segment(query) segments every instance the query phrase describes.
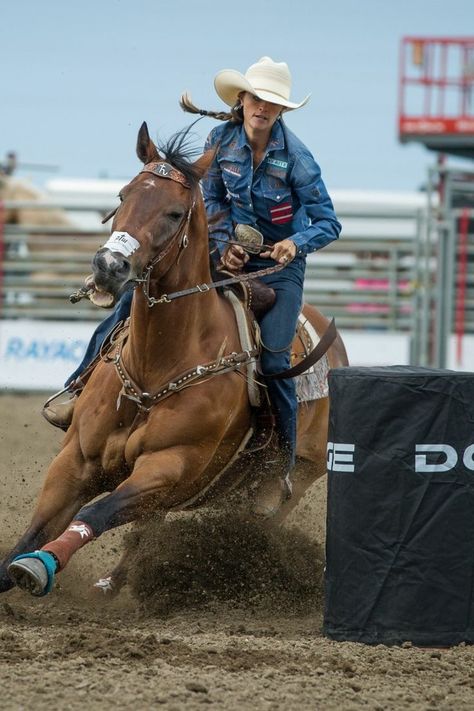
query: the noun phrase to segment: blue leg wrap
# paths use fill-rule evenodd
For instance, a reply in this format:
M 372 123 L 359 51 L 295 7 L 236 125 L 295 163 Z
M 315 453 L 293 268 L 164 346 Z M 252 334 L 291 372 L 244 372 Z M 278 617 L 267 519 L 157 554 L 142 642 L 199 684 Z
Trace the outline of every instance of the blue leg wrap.
M 28 553 L 20 554 L 14 558 L 12 562 L 27 558 L 33 558 L 41 560 L 45 567 L 47 572 L 48 581 L 44 591 L 39 596 L 43 596 L 52 591 L 57 565 L 56 560 L 52 554 L 45 551 L 38 550 Z

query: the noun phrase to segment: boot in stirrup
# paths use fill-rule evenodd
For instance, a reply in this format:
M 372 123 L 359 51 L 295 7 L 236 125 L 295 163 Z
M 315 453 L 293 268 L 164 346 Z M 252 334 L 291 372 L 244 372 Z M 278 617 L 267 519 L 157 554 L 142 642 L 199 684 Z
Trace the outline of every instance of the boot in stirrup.
M 56 394 L 46 402 L 42 410 L 43 417 L 52 425 L 66 431 L 69 427 L 72 421 L 74 409 L 79 394 L 77 391 L 73 393 L 66 390 Z M 52 402 L 63 393 L 68 394 L 69 395 L 68 399 L 57 403 Z

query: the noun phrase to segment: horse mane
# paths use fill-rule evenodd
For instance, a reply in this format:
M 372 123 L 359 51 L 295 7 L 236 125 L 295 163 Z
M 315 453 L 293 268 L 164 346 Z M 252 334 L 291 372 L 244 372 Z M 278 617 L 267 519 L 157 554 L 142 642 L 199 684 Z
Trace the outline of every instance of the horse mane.
M 202 152 L 193 143 L 194 137 L 190 132 L 196 122 L 193 122 L 191 125 L 173 134 L 166 142 L 160 143 L 157 147 L 160 154 L 165 156 L 168 162 L 175 168 L 182 173 L 193 188 L 198 185 L 201 175 L 199 168 L 194 166 L 193 160 Z

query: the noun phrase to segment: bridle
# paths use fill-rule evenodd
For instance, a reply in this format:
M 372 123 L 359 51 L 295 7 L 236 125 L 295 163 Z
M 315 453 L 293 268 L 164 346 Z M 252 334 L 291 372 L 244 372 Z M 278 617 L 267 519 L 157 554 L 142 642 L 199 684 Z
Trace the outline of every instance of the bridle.
M 186 249 L 189 243 L 188 230 L 192 215 L 196 202 L 195 196 L 192 201 L 186 213 L 183 217 L 175 233 L 168 241 L 164 249 L 150 261 L 144 268 L 140 277 L 137 277 L 131 280 L 137 284 L 141 284 L 149 309 L 160 301 L 150 295 L 150 281 L 152 272 L 156 265 L 162 261 L 171 251 L 174 246 L 178 243 L 178 252 L 174 264 L 178 263 L 184 250 Z M 179 183 L 191 191 L 191 186 L 184 174 L 165 161 L 154 161 L 146 164 L 140 173 L 149 173 L 161 178 L 172 180 Z
M 136 403 L 141 411 L 148 412 L 161 400 L 180 390 L 201 382 L 206 378 L 236 370 L 242 365 L 254 360 L 258 355 L 258 348 L 240 353 L 234 352 L 180 374 L 154 394 L 146 393 L 133 381 L 122 360 L 122 351 L 123 343 L 121 340 L 112 359 L 122 386 L 117 403 L 117 410 L 122 396 Z M 174 299 L 193 293 L 204 293 L 214 288 L 244 281 L 278 271 L 287 265 L 281 264 L 249 274 L 229 278 L 223 281 L 200 285 L 172 294 L 164 294 L 157 299 L 150 295 L 150 281 L 153 268 L 169 254 L 174 246 L 178 243 L 178 252 L 176 260 L 169 268 L 178 263 L 182 253 L 189 243 L 187 234 L 196 200 L 195 196 L 191 195 L 191 203 L 179 226 L 162 251 L 145 266 L 141 277 L 135 278 L 134 282 L 141 285 L 149 307 L 162 303 L 169 303 Z M 317 347 L 298 366 L 270 376 L 274 378 L 285 378 L 292 377 L 303 372 L 321 358 L 338 334 L 333 320 Z M 154 161 L 146 164 L 140 173 L 149 173 L 161 178 L 173 180 L 191 191 L 191 186 L 183 174 L 165 161 Z
M 177 298 L 197 293 L 205 293 L 213 289 L 247 281 L 279 271 L 284 268 L 285 264 L 279 264 L 251 273 L 234 276 L 215 282 L 202 284 L 169 294 L 164 294 L 157 298 L 150 295 L 150 282 L 153 269 L 159 263 L 170 253 L 172 248 L 178 243 L 178 252 L 175 264 L 179 262 L 182 253 L 189 243 L 188 234 L 189 225 L 196 202 L 195 196 L 188 210 L 175 233 L 168 242 L 164 249 L 145 266 L 141 276 L 135 278 L 130 281 L 136 284 L 141 284 L 149 309 L 158 304 L 168 303 Z M 149 173 L 160 178 L 169 179 L 179 183 L 191 191 L 191 186 L 184 174 L 165 161 L 153 161 L 144 165 L 140 173 Z M 118 208 L 104 218 L 103 223 L 115 214 Z M 270 245 L 265 245 L 266 249 Z

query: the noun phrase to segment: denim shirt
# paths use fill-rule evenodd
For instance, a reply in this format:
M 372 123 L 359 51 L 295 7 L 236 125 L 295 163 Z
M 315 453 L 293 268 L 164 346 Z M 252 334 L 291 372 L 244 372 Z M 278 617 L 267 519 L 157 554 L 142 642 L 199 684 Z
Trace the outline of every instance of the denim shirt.
M 338 238 L 341 226 L 336 217 L 331 199 L 322 180 L 320 169 L 307 147 L 278 119 L 274 124 L 264 158 L 254 171 L 252 163 L 252 152 L 243 124 L 225 123 L 212 130 L 206 141 L 206 150 L 218 147 L 216 156 L 206 176 L 201 181 L 208 219 L 221 213 L 211 232 L 220 238 L 227 238 L 237 223 L 253 225 L 263 233 L 265 242 L 273 243 L 289 238 L 295 243 L 298 255 L 303 257 Z M 224 250 L 226 244 L 218 243 L 219 252 Z

